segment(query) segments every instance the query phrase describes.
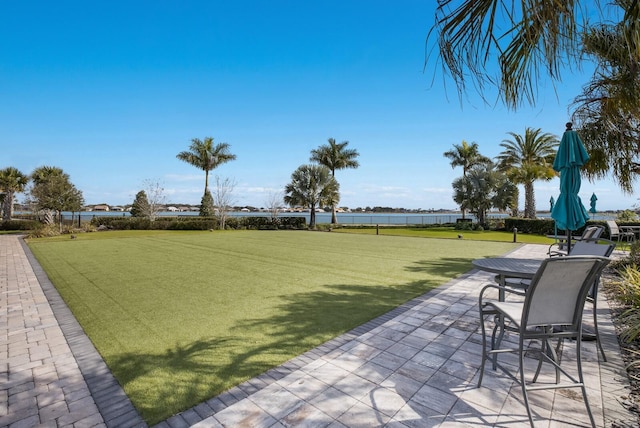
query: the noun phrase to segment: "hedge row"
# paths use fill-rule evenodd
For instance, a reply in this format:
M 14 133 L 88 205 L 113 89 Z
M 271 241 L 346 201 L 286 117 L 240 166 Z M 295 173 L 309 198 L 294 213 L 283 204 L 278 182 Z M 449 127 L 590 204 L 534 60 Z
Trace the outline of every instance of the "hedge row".
M 516 227 L 519 233 L 524 233 L 542 235 L 566 235 L 566 230 L 555 230 L 555 223 L 553 219 L 533 219 L 511 218 L 507 218 L 503 221 L 505 225 L 504 230 L 511 231 Z M 580 236 L 586 227 L 598 225 L 605 228 L 602 238 L 610 239 L 610 232 L 605 220 L 588 220 L 584 226 L 575 231 L 570 232 L 575 236 Z M 638 226 L 640 223 L 636 222 L 617 222 L 619 226 Z
M 90 221 L 93 226 L 119 230 L 203 230 L 218 229 L 220 224 L 218 218 L 214 217 L 166 217 L 158 217 L 153 221 L 147 218 L 137 217 L 95 217 Z M 231 217 L 226 219 L 225 224 L 225 229 L 244 229 L 263 230 L 270 229 L 274 230 L 279 229 L 302 229 L 306 228 L 306 219 L 303 217 L 278 217 L 275 220 L 267 217 Z
M 41 223 L 35 220 L 26 220 L 17 219 L 13 220 L 4 221 L 0 222 L 0 230 L 9 231 L 23 231 L 32 230 L 36 228 Z

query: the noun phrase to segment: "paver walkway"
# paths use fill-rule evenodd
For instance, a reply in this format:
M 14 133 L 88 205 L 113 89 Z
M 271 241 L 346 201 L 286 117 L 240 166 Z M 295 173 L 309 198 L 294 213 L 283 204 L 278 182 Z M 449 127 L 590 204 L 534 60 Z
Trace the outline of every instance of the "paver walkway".
M 493 281 L 490 274 L 472 271 L 441 287 L 239 386 L 159 424 L 159 428 L 195 426 L 202 427 L 331 427 L 529 426 L 519 388 L 501 373 L 487 370 L 482 388 L 475 388 L 479 364 L 480 338 L 478 331 L 477 299 L 480 284 Z M 16 236 L 0 235 L 0 426 L 145 426 L 143 422 L 70 312 L 22 242 Z M 594 342 L 585 342 L 583 347 L 584 369 L 590 402 L 598 427 L 637 426 L 637 417 L 626 410 L 621 403 L 628 392 L 628 384 L 606 300 L 601 292 L 599 322 L 608 362 L 600 361 Z M 564 391 L 531 392 L 536 426 L 589 426 L 581 397 Z M 546 246 L 526 245 L 511 253 L 513 257 L 545 257 Z M 563 364 L 569 364 L 574 355 L 569 343 L 563 353 Z

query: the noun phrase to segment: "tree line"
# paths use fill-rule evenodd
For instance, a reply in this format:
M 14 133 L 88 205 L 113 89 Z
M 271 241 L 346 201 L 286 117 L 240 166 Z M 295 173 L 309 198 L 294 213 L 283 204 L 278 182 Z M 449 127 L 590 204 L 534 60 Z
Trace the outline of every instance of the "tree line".
M 460 144 L 454 144 L 454 148 L 442 154 L 449 159 L 453 168 L 461 166 L 464 174 L 452 183 L 454 194 L 453 200 L 460 206 L 463 219 L 467 210 L 476 216 L 479 224 L 485 225 L 487 212 L 493 208 L 503 211 L 511 211 L 511 216 L 518 216 L 519 183 L 524 186 L 525 194 L 524 218 L 536 219 L 536 206 L 534 190 L 534 181 L 539 180 L 549 180 L 557 175 L 552 167 L 559 141 L 555 135 L 544 133 L 539 129 L 526 128 L 524 135 L 508 132 L 512 139 L 505 139 L 500 145 L 504 150 L 493 160 L 480 154 L 478 144 L 464 141 Z
M 28 176 L 14 167 L 8 167 L 0 170 L 0 191 L 4 192 L 0 196 L 2 207 L 2 217 L 3 221 L 11 220 L 13 213 L 14 198 L 17 193 L 26 193 L 26 204 L 30 206 L 32 211 L 42 215 L 41 220 L 47 224 L 53 223 L 55 214 L 61 220 L 60 212 L 64 211 L 79 212 L 84 204 L 83 193 L 73 185 L 69 176 L 61 168 L 49 166 L 42 166 L 37 168 Z
M 291 174 L 291 182 L 285 186 L 281 200 L 277 195 L 272 195 L 269 199 L 270 210 L 274 210 L 277 216 L 277 207 L 282 202 L 292 207 L 301 206 L 310 209 L 310 228 L 314 228 L 316 209 L 321 206 L 332 206 L 332 224 L 337 223 L 336 208 L 340 200 L 339 185 L 335 177 L 335 171 L 347 168 L 356 168 L 360 165 L 357 160 L 359 154 L 356 150 L 347 148 L 349 141 L 338 143 L 330 137 L 327 144 L 311 151 L 310 164 L 301 165 Z M 215 144 L 212 136 L 203 139 L 193 138 L 189 150 L 177 153 L 177 158 L 205 172 L 205 185 L 200 207 L 200 216 L 218 216 L 223 229 L 225 216 L 232 207 L 231 194 L 235 185 L 233 180 L 216 178 L 216 188 L 213 196 L 209 188 L 209 172 L 225 163 L 237 159 L 230 151 L 230 145 L 226 143 Z M 139 194 L 133 206 L 147 207 L 146 195 Z

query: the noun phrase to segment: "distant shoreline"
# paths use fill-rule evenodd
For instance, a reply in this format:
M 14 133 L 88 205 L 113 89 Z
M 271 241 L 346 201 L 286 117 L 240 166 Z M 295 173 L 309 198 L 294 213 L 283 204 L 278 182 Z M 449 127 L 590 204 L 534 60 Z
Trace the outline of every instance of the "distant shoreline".
M 373 225 L 377 224 L 386 225 L 428 225 L 456 223 L 462 216 L 461 212 L 438 213 L 398 213 L 394 212 L 384 213 L 378 213 L 366 212 L 362 213 L 344 212 L 337 214 L 338 223 L 342 225 L 361 225 L 366 224 Z M 63 212 L 63 219 L 78 221 L 78 215 L 80 221 L 89 221 L 95 217 L 130 217 L 129 213 L 125 211 L 85 211 L 77 213 Z M 266 212 L 231 211 L 228 216 L 237 218 L 244 217 L 270 217 L 272 213 Z M 198 216 L 199 212 L 177 212 L 163 211 L 156 214 L 160 217 L 193 217 Z M 316 224 L 331 224 L 331 212 L 316 212 Z M 277 217 L 305 217 L 310 223 L 310 212 L 280 212 Z M 590 214 L 590 220 L 607 220 L 615 218 L 615 214 L 602 213 Z M 507 214 L 495 213 L 488 213 L 488 219 L 499 219 L 511 217 Z M 538 218 L 550 218 L 550 212 L 539 212 Z M 466 213 L 465 218 L 475 221 L 475 216 Z

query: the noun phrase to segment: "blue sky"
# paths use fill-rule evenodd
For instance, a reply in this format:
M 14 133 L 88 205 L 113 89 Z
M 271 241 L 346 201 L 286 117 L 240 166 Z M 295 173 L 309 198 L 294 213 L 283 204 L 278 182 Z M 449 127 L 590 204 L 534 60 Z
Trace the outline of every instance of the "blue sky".
M 237 205 L 265 206 L 269 194 L 282 190 L 297 167 L 309 162 L 309 153 L 332 137 L 359 151 L 359 169 L 337 171 L 342 197 L 340 205 L 349 207 L 382 206 L 431 209 L 455 208 L 450 183 L 461 174 L 442 154 L 463 140 L 477 143 L 484 156 L 496 157 L 508 131 L 522 134 L 528 126 L 561 136 L 569 116 L 567 107 L 589 74 L 568 72 L 561 87 L 541 82 L 538 105 L 511 112 L 502 106 L 487 106 L 473 93 L 460 101 L 453 83 L 442 76 L 432 63 L 424 69 L 426 37 L 434 19 L 435 1 L 238 1 L 228 1 L 0 2 L 0 169 L 12 165 L 27 174 L 42 165 L 58 166 L 68 173 L 89 204 L 127 204 L 149 180 L 161 183 L 169 202 L 199 204 L 204 185 L 204 172 L 176 159 L 176 153 L 188 149 L 191 139 L 209 137 L 228 143 L 238 159 L 213 170 L 211 174 L 236 181 L 233 197 Z M 637 196 L 624 195 L 610 179 L 594 182 L 583 181 L 581 196 L 586 206 L 593 191 L 598 195 L 598 209 L 626 209 L 638 203 Z M 535 184 L 538 209 L 546 209 L 551 196 L 558 197 L 558 179 Z

